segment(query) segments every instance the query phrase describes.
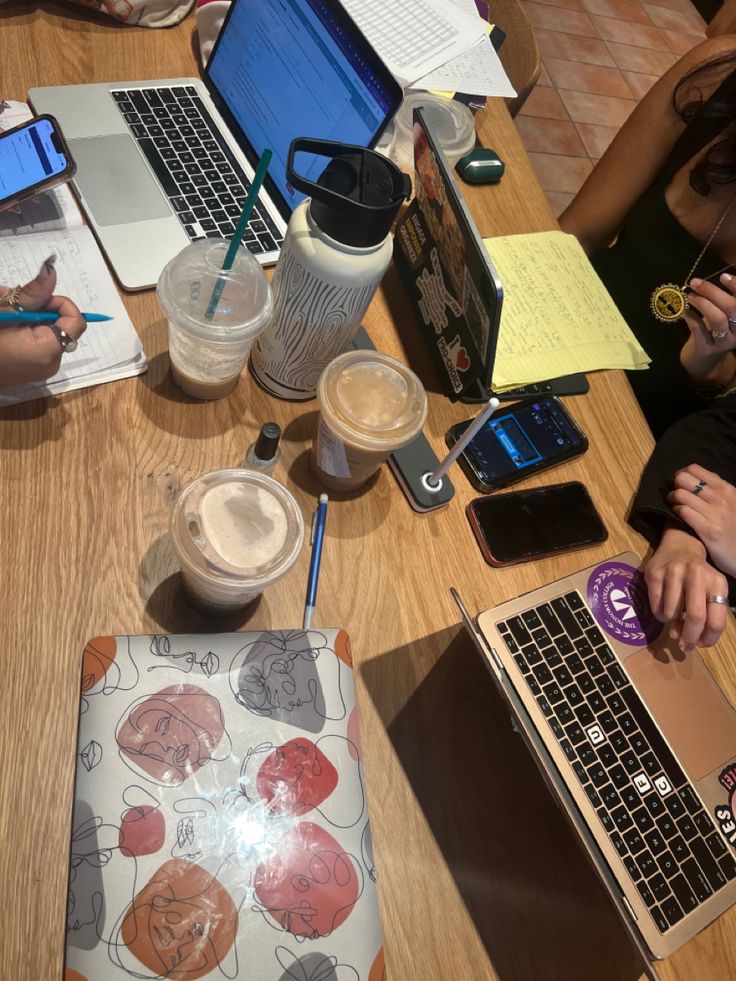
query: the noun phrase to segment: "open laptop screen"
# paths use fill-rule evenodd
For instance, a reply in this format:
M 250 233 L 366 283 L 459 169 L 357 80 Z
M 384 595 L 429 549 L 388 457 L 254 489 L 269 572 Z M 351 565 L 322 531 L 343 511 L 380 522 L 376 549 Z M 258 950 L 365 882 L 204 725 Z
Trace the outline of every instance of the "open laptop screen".
M 269 174 L 289 212 L 305 197 L 287 184 L 285 170 L 290 141 L 301 136 L 333 140 L 365 146 L 374 144 L 401 100 L 401 90 L 337 0 L 235 0 L 205 73 L 219 96 L 230 124 L 234 121 L 252 162 L 268 147 L 274 152 Z M 317 156 L 303 175 L 316 181 L 326 162 Z

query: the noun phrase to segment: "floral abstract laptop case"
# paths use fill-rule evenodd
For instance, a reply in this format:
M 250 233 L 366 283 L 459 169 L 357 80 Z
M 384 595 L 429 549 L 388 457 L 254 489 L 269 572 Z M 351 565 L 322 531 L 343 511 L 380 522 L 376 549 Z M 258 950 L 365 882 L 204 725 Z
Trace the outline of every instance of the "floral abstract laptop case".
M 381 981 L 385 978 L 349 642 L 345 631 L 298 630 L 211 635 L 97 637 L 84 649 L 68 898 L 65 981 L 115 981 L 125 979 L 304 981 Z

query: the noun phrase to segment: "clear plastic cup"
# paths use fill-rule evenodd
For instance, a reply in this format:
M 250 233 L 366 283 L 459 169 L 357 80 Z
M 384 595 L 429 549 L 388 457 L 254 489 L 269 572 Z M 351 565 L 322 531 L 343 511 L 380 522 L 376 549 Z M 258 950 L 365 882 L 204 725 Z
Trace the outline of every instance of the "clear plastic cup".
M 323 484 L 335 490 L 352 490 L 364 484 L 393 451 L 410 443 L 422 429 L 427 413 L 426 393 L 420 380 L 409 368 L 387 355 L 375 351 L 353 350 L 341 355 L 330 363 L 320 377 L 317 389 L 320 417 L 311 459 L 312 468 Z
M 223 274 L 222 267 L 230 242 L 218 239 L 204 239 L 186 247 L 166 265 L 158 281 L 157 296 L 169 322 L 169 350 L 172 374 L 179 387 L 192 397 L 204 400 L 218 399 L 226 395 L 235 387 L 255 339 L 268 325 L 272 314 L 272 300 L 270 284 L 255 257 L 242 246 L 238 249 L 232 268 Z M 205 316 L 220 276 L 225 282 L 211 320 Z
M 180 563 L 184 588 L 193 604 L 209 613 L 227 615 L 244 607 L 285 575 L 298 558 L 304 541 L 304 524 L 298 503 L 287 489 L 269 476 L 250 470 L 231 469 L 208 473 L 194 480 L 181 491 L 172 511 L 169 530 L 172 544 Z

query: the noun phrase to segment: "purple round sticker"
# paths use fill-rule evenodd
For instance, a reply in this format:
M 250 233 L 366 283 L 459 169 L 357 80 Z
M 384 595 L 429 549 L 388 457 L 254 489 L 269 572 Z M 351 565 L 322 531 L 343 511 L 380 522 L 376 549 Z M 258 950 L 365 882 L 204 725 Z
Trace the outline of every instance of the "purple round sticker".
M 654 616 L 649 605 L 646 587 L 642 574 L 636 568 L 624 563 L 607 562 L 597 566 L 590 575 L 587 586 L 587 598 L 592 613 L 600 626 L 614 639 L 630 646 L 642 646 L 654 640 L 662 630 L 662 625 Z

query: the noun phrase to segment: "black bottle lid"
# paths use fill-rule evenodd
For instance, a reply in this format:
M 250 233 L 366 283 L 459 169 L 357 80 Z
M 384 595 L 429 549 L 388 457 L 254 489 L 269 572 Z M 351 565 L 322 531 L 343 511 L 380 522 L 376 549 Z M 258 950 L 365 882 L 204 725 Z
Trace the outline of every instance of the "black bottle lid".
M 276 455 L 281 435 L 281 428 L 276 422 L 266 422 L 262 426 L 253 451 L 256 458 L 262 461 L 271 461 Z
M 411 183 L 407 175 L 403 174 L 393 162 L 375 151 L 349 144 L 305 138 L 298 138 L 291 143 L 286 168 L 287 181 L 296 188 L 311 196 L 310 209 L 311 217 L 322 231 L 342 244 L 357 247 L 370 247 L 378 244 L 386 238 L 402 203 L 411 194 Z M 299 151 L 332 158 L 316 183 L 294 172 L 294 156 Z

